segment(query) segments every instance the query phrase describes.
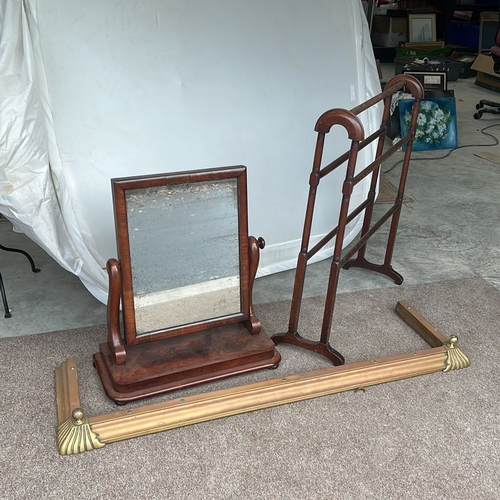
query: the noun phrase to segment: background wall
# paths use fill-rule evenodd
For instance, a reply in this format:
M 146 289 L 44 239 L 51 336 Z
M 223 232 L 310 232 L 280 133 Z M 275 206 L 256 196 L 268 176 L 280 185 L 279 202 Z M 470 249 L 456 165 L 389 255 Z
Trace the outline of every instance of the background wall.
M 69 266 L 97 298 L 106 300 L 106 276 L 101 269 L 108 258 L 116 256 L 110 178 L 240 164 L 248 166 L 249 216 L 250 233 L 265 238 L 268 245 L 262 254 L 260 275 L 294 266 L 301 234 L 316 135 L 312 128 L 322 112 L 334 107 L 350 108 L 381 91 L 360 0 L 251 0 L 147 0 L 86 0 L 34 0 L 27 2 L 25 33 L 33 45 L 32 61 L 23 61 L 35 71 L 40 99 L 44 104 L 47 150 L 62 220 L 57 223 L 58 241 L 40 235 L 44 228 L 29 229 L 29 212 L 20 223 L 21 229 L 45 247 L 63 265 L 73 251 L 79 264 Z M 313 234 L 323 235 L 337 223 L 341 175 L 326 181 L 320 191 Z M 349 146 L 343 131 L 334 129 L 328 139 L 326 151 L 328 162 Z M 5 196 L 0 201 L 0 209 L 14 222 L 19 218 L 16 201 Z M 361 117 L 369 129 L 376 120 L 376 114 Z M 354 226 L 348 239 L 358 231 Z M 359 195 L 367 190 L 361 185 Z M 59 253 L 55 247 L 68 249 Z

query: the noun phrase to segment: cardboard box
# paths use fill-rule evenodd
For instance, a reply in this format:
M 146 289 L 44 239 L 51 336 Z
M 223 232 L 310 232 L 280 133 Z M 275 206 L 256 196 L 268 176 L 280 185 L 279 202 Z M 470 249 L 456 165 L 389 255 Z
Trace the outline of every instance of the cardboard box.
M 379 6 L 375 6 L 373 11 L 374 15 L 387 15 L 387 11 L 390 10 L 399 10 L 399 6 L 398 2 L 395 1 L 387 4 L 383 4 Z
M 500 92 L 500 74 L 494 73 L 494 63 L 491 55 L 479 54 L 470 68 L 478 72 L 477 73 L 475 84 L 496 92 Z
M 378 46 L 391 47 L 395 47 L 408 40 L 408 23 L 406 18 L 387 16 L 374 16 L 372 25 L 371 36 L 372 44 Z

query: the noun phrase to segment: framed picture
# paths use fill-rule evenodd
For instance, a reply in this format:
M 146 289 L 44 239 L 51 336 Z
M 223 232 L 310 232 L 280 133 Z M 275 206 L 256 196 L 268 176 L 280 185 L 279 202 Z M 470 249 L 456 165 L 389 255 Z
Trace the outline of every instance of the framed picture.
M 430 150 L 453 149 L 458 146 L 456 108 L 455 97 L 441 97 L 439 98 L 425 98 L 421 100 L 418 117 L 415 137 L 412 149 L 414 151 L 425 151 Z M 401 99 L 399 103 L 401 133 L 403 138 L 407 133 L 409 128 L 412 108 L 414 99 Z
M 443 72 L 430 72 L 408 71 L 404 71 L 405 74 L 411 75 L 421 82 L 424 88 L 424 92 L 435 91 L 439 90 L 443 91 L 447 90 L 447 73 Z
M 408 15 L 409 42 L 436 42 L 436 14 L 418 14 L 414 13 Z
M 490 51 L 491 47 L 496 44 L 496 40 L 495 40 L 499 22 L 499 12 L 481 12 L 480 15 L 480 25 L 479 36 L 478 53 Z

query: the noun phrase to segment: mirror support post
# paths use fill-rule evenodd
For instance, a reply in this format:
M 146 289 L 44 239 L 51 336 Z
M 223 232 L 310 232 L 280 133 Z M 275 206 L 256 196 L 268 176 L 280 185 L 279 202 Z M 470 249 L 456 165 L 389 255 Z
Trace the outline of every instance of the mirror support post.
M 109 349 L 113 356 L 113 360 L 117 365 L 124 364 L 126 360 L 126 350 L 120 332 L 119 311 L 121 291 L 121 273 L 119 264 L 116 259 L 109 259 L 107 263 L 107 268 L 109 279 L 109 295 L 107 307 L 108 339 L 108 343 Z
M 253 236 L 249 236 L 249 287 L 250 309 L 250 319 L 246 323 L 247 328 L 252 335 L 260 333 L 261 329 L 261 322 L 256 316 L 254 310 L 252 297 L 253 293 L 253 287 L 257 271 L 260 258 L 260 250 L 265 248 L 265 241 L 262 237 L 256 238 Z

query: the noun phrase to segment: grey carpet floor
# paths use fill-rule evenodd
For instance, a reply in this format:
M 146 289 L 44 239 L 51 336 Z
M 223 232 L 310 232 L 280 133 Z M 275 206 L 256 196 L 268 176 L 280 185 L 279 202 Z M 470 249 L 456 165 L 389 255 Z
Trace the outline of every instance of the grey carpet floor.
M 68 357 L 77 358 L 82 406 L 88 417 L 116 411 L 103 393 L 90 358 L 106 335 L 105 327 L 100 327 L 0 339 L 0 471 L 0 498 L 131 499 L 485 499 L 500 499 L 500 363 L 496 352 L 499 335 L 500 292 L 480 278 L 339 294 L 330 343 L 351 362 L 397 354 L 428 347 L 393 311 L 398 300 L 406 300 L 446 336 L 457 334 L 460 346 L 471 360 L 471 367 L 446 374 L 439 373 L 348 392 L 221 419 L 107 445 L 103 449 L 65 457 L 59 455 L 55 443 L 56 412 L 53 371 Z M 264 371 L 186 390 L 181 394 L 191 394 L 328 366 L 327 361 L 311 353 L 289 346 L 278 347 L 284 359 L 277 371 Z M 268 334 L 286 331 L 289 303 L 259 304 L 257 312 Z M 300 332 L 310 338 L 318 338 L 321 321 L 322 298 L 312 298 L 303 303 Z M 151 399 L 155 402 L 175 396 Z

